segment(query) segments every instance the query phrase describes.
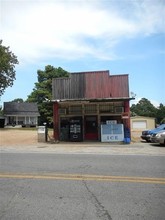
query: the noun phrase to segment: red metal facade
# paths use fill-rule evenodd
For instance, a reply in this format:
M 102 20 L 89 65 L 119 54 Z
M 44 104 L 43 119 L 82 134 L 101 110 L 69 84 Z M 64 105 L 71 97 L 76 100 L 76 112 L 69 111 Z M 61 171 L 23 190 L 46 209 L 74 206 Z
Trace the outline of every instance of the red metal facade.
M 96 72 L 86 73 L 85 76 L 85 81 L 86 87 L 85 94 L 85 98 L 112 98 L 129 97 L 128 79 L 128 75 L 117 75 L 111 76 L 109 75 L 109 71 L 104 71 L 100 72 Z

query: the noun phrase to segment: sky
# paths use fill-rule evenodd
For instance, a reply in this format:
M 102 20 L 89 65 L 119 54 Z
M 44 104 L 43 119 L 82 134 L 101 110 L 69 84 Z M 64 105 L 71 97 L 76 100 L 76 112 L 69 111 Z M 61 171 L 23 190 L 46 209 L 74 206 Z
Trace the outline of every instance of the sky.
M 69 72 L 109 70 L 111 75 L 122 74 L 129 74 L 129 91 L 136 94 L 136 99 L 130 103 L 136 103 L 142 98 L 146 98 L 157 107 L 161 103 L 165 105 L 165 0 L 0 0 L 0 37 L 3 41 L 2 45 L 10 46 L 10 50 L 17 56 L 19 63 L 15 68 L 16 72 L 16 79 L 13 86 L 6 89 L 4 94 L 0 99 L 0 105 L 6 102 L 19 98 L 26 100 L 32 91 L 37 81 L 37 70 L 44 70 L 46 65 L 51 65 L 55 67 L 60 67 Z

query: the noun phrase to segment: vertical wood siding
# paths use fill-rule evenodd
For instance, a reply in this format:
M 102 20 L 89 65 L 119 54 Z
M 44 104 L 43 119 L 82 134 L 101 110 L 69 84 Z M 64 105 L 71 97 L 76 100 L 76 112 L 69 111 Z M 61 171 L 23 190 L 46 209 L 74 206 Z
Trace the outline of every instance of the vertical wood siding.
M 63 78 L 53 79 L 52 84 L 53 98 L 54 100 L 61 99 L 85 99 L 110 98 L 114 98 L 129 97 L 129 91 L 128 76 L 127 74 L 121 75 L 114 75 L 110 76 L 108 71 L 97 71 L 95 72 L 88 72 L 72 73 L 69 78 Z
M 82 99 L 84 98 L 85 87 L 85 83 L 84 78 L 85 80 L 85 74 L 81 73 L 75 74 L 77 73 L 73 73 L 72 75 L 71 73 L 71 93 L 70 95 L 71 99 L 77 99 L 75 98 Z
M 71 95 L 70 87 L 71 81 L 71 79 L 69 78 L 57 78 L 59 79 L 54 79 L 53 82 L 53 91 L 54 99 L 69 99 Z

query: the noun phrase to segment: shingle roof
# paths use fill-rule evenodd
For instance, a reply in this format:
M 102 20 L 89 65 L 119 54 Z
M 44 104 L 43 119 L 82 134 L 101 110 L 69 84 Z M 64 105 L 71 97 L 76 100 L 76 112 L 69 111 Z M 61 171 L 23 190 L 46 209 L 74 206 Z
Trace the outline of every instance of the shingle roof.
M 5 116 L 10 115 L 10 116 L 14 115 L 29 116 L 39 116 L 38 108 L 37 103 L 31 103 L 25 102 L 21 103 L 15 102 L 4 102 L 4 114 Z

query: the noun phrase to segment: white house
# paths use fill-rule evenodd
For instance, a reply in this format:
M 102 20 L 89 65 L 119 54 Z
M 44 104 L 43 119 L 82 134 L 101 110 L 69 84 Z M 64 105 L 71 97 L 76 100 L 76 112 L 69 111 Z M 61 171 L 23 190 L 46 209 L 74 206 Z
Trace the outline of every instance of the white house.
M 21 126 L 30 126 L 32 127 L 37 125 L 38 123 L 38 117 L 39 115 L 37 103 L 19 102 L 4 102 L 4 110 L 5 122 L 5 126 L 7 125 L 16 126 L 20 125 Z

